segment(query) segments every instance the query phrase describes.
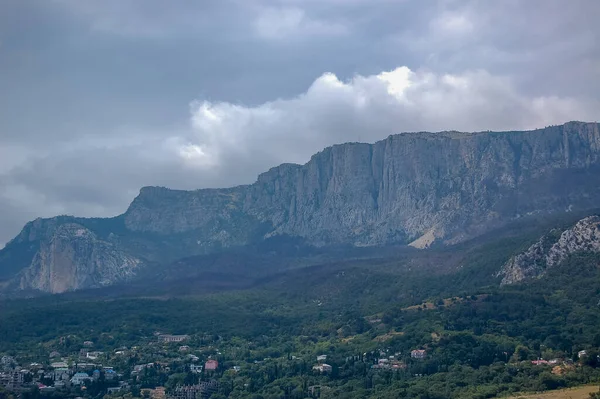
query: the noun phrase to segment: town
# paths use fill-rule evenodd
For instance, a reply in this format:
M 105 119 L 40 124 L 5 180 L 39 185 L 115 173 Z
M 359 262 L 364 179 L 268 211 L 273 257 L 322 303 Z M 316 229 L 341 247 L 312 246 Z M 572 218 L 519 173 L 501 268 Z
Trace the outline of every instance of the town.
M 327 382 L 346 370 L 360 366 L 366 371 L 410 374 L 411 378 L 422 376 L 420 368 L 429 355 L 426 349 L 418 348 L 403 353 L 394 351 L 389 347 L 378 347 L 363 353 L 351 353 L 351 344 L 344 351 L 339 347 L 330 347 L 332 353 L 324 353 L 322 342 L 312 343 L 296 353 L 280 353 L 263 348 L 255 343 L 233 338 L 230 343 L 218 336 L 202 335 L 175 335 L 156 332 L 153 336 L 140 340 L 139 345 L 129 347 L 116 347 L 107 351 L 106 344 L 97 349 L 97 342 L 72 335 L 59 338 L 46 352 L 19 356 L 2 355 L 0 362 L 0 389 L 4 389 L 5 397 L 88 397 L 118 398 L 137 397 L 156 399 L 174 398 L 179 399 L 219 397 L 236 391 L 250 394 L 253 389 L 255 375 L 266 373 L 269 380 L 279 378 L 287 368 L 307 377 L 306 395 L 318 398 L 328 387 Z M 554 374 L 563 374 L 575 368 L 576 363 L 568 359 L 539 359 L 521 361 L 533 367 L 547 367 Z M 583 350 L 576 354 L 581 362 L 589 355 Z
M 390 349 L 383 348 L 342 358 L 339 354 L 328 362 L 328 354 L 309 356 L 305 353 L 301 356 L 289 354 L 280 358 L 266 357 L 259 359 L 247 358 L 252 343 L 235 338 L 229 345 L 221 337 L 203 336 L 175 335 L 156 332 L 154 336 L 133 347 L 118 347 L 112 350 L 97 350 L 94 340 L 84 340 L 72 335 L 59 338 L 56 346 L 66 348 L 80 348 L 74 352 L 61 352 L 56 348 L 27 365 L 21 358 L 3 355 L 0 362 L 0 385 L 8 392 L 26 397 L 33 394 L 50 397 L 97 397 L 100 393 L 104 398 L 139 397 L 159 399 L 166 398 L 204 398 L 219 392 L 221 385 L 229 379 L 232 383 L 228 388 L 233 391 L 234 375 L 251 376 L 252 369 L 270 363 L 275 364 L 282 360 L 296 363 L 318 378 L 331 376 L 341 365 L 359 362 L 372 370 L 406 370 L 407 365 L 402 359 L 402 352 L 390 353 Z M 425 349 L 414 349 L 406 355 L 413 360 L 425 359 L 426 353 Z M 328 389 L 323 383 L 306 388 L 312 396 L 317 396 L 321 389 Z M 239 388 L 251 391 L 251 378 L 245 378 Z

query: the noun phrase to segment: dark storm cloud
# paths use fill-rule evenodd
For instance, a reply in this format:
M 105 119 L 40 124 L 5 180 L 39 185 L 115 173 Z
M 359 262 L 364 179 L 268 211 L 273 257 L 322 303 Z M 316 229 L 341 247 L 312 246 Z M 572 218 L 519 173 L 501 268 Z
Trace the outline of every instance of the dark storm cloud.
M 280 162 L 304 162 L 323 146 L 350 140 L 373 141 L 399 131 L 457 129 L 465 130 L 530 128 L 573 119 L 598 119 L 600 83 L 600 31 L 594 18 L 600 14 L 600 3 L 594 0 L 471 1 L 335 0 L 231 0 L 166 2 L 157 0 L 11 0 L 0 3 L 0 219 L 0 245 L 15 235 L 22 224 L 33 217 L 66 213 L 87 216 L 106 216 L 122 212 L 142 185 L 161 185 L 187 189 L 252 182 L 258 173 Z

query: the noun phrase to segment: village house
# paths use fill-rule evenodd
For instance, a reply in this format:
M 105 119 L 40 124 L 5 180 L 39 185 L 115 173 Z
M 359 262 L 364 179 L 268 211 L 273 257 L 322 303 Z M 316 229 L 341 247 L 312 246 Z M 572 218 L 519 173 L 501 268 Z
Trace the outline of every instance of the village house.
M 326 360 L 327 359 L 327 355 L 320 355 L 318 356 L 317 357 L 317 362 L 321 362 Z
M 530 362 L 534 365 L 549 365 L 550 363 L 549 361 L 541 359 L 536 360 Z
M 87 373 L 79 372 L 80 373 L 76 373 L 71 379 L 71 383 L 75 385 L 81 385 L 85 383 L 85 381 L 87 381 L 91 380 L 91 378 Z
M 412 350 L 411 353 L 411 358 L 418 359 L 424 359 L 426 356 L 426 351 L 421 349 L 417 349 L 419 350 Z
M 405 369 L 407 368 L 406 364 L 402 363 L 404 362 L 394 361 L 392 364 L 391 368 L 394 370 L 398 370 Z
M 321 373 L 330 373 L 332 370 L 332 366 L 324 363 L 322 364 L 321 364 L 313 366 L 313 370 L 316 370 L 320 372 Z
M 55 392 L 56 388 L 54 387 L 44 385 L 40 383 L 37 384 L 40 393 L 43 395 L 49 394 Z
M 105 379 L 108 381 L 112 381 L 118 379 L 118 375 L 115 371 L 111 369 L 112 370 L 105 370 L 104 375 L 105 373 Z
M 201 382 L 195 385 L 185 386 L 180 385 L 176 387 L 171 395 L 172 398 L 177 399 L 199 398 L 204 397 L 208 397 L 219 389 L 219 383 L 216 381 L 209 381 L 207 382 Z
M 149 363 L 145 364 L 135 365 L 133 368 L 133 372 L 131 373 L 135 374 L 140 373 L 143 369 L 154 366 L 154 363 Z
M 66 368 L 68 367 L 68 364 L 66 362 L 60 361 L 62 362 L 52 362 L 50 365 L 51 367 L 55 369 Z
M 75 364 L 75 369 L 78 370 L 92 370 L 96 368 L 97 366 L 97 365 L 93 363 L 79 362 Z
M 372 369 L 392 369 L 396 370 L 406 368 L 406 365 L 399 361 L 382 358 L 383 359 L 378 359 L 378 360 L 377 364 L 371 366 Z
M 190 349 L 191 348 L 187 345 L 184 345 L 179 347 L 179 351 L 182 352 L 189 351 Z
M 163 342 L 167 343 L 172 342 L 181 342 L 189 338 L 189 336 L 187 335 L 177 335 L 163 334 L 159 334 L 158 337 L 159 342 Z
M 199 374 L 202 372 L 203 368 L 203 366 L 201 365 L 191 364 L 190 367 L 190 372 L 197 374 Z
M 94 345 L 92 341 L 84 341 L 83 345 L 86 347 L 92 347 Z
M 206 361 L 205 366 L 205 370 L 209 371 L 209 370 L 213 371 L 217 369 L 218 367 L 218 361 L 213 359 L 210 359 Z
M 586 350 L 582 350 L 578 352 L 578 358 L 581 359 L 583 357 L 587 356 L 587 352 Z
M 104 354 L 103 352 L 98 351 L 94 351 L 92 352 L 87 352 L 85 357 L 92 360 L 96 360 L 96 359 Z
M 55 368 L 50 374 L 50 378 L 55 381 L 67 381 L 69 380 L 71 375 L 70 370 L 66 367 L 58 367 L 60 368 Z
M 10 389 L 18 388 L 22 385 L 24 381 L 25 373 L 18 371 L 12 371 L 10 372 L 0 373 L 0 386 L 4 386 Z

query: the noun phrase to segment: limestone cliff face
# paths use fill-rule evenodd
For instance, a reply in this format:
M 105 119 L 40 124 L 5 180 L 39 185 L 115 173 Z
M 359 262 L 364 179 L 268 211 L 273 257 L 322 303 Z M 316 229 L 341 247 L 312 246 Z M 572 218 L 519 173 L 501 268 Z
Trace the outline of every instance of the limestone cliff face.
M 526 251 L 510 259 L 498 274 L 503 278 L 501 284 L 513 284 L 528 279 L 537 278 L 543 276 L 548 268 L 558 265 L 570 255 L 579 252 L 600 252 L 600 216 L 591 216 L 581 220 L 572 227 L 566 230 L 559 235 L 554 231 L 543 237 Z
M 175 191 L 162 188 L 143 188 L 124 216 L 127 229 L 165 234 L 195 232 L 198 243 L 217 242 L 224 245 L 243 244 L 255 239 L 258 226 L 263 226 L 265 236 L 280 234 L 304 237 L 314 244 L 349 243 L 356 245 L 380 245 L 392 242 L 416 240 L 425 235 L 417 244 L 425 246 L 436 240 L 451 244 L 479 234 L 507 221 L 530 213 L 564 211 L 570 207 L 579 208 L 593 207 L 600 196 L 600 161 L 600 134 L 598 124 L 572 122 L 564 125 L 526 132 L 480 133 L 469 134 L 456 132 L 399 134 L 371 145 L 354 143 L 333 146 L 317 154 L 304 166 L 284 164 L 261 175 L 253 185 L 220 190 Z
M 30 265 L 21 272 L 18 279 L 20 290 L 35 290 L 52 293 L 60 293 L 79 289 L 104 286 L 128 280 L 135 276 L 136 270 L 140 265 L 141 261 L 118 250 L 111 244 L 98 239 L 94 233 L 79 224 L 73 223 L 66 223 L 55 228 L 47 239 L 41 241 L 39 249 L 34 255 Z
M 564 125 L 531 131 L 464 133 L 455 132 L 398 134 L 373 144 L 348 143 L 327 148 L 313 156 L 305 165 L 283 164 L 260 175 L 254 184 L 230 188 L 185 191 L 156 187 L 143 187 L 125 214 L 113 219 L 80 219 L 65 217 L 40 220 L 28 224 L 21 234 L 0 253 L 0 281 L 26 267 L 30 269 L 22 285 L 53 291 L 103 285 L 102 281 L 118 281 L 128 276 L 134 265 L 141 259 L 161 262 L 187 256 L 219 251 L 229 247 L 252 244 L 273 236 L 286 235 L 300 238 L 313 245 L 345 244 L 368 246 L 403 243 L 423 248 L 430 245 L 453 244 L 478 235 L 525 215 L 596 208 L 600 202 L 600 129 L 597 123 L 570 122 Z M 72 235 L 54 238 L 62 225 L 75 223 L 85 227 L 90 235 L 89 246 L 79 246 L 80 239 Z M 64 283 L 50 283 L 49 272 L 59 275 L 59 270 L 77 270 L 80 276 Z M 118 277 L 106 279 L 105 268 Z M 95 274 L 93 279 L 85 279 L 83 274 Z

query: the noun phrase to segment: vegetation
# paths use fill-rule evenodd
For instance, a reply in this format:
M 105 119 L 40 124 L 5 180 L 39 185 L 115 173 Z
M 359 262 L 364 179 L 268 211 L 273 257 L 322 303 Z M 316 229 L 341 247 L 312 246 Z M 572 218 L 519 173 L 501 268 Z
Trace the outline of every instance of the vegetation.
M 509 255 L 527 246 L 529 241 L 509 236 L 499 241 L 455 253 L 441 251 L 415 266 L 415 257 L 344 262 L 289 271 L 250 288 L 192 296 L 174 296 L 173 292 L 124 298 L 76 294 L 0 302 L 0 353 L 15 356 L 21 364 L 48 361 L 48 352 L 56 350 L 75 359 L 85 340 L 93 341 L 94 349 L 106 353 L 101 360 L 134 381 L 132 395 L 142 395 L 141 390 L 164 386 L 169 390 L 178 385 L 214 379 L 220 382 L 219 391 L 211 397 L 252 398 L 485 398 L 565 388 L 600 381 L 598 353 L 600 346 L 600 255 L 580 253 L 550 271 L 544 278 L 517 286 L 499 287 L 494 273 Z M 202 360 L 219 359 L 219 368 L 213 373 L 193 374 L 178 344 L 158 344 L 155 332 L 191 335 L 188 346 Z M 321 353 L 326 355 L 332 372 L 321 373 L 312 369 Z M 90 384 L 82 395 L 102 398 L 106 385 Z M 154 363 L 134 377 L 131 370 L 134 364 Z M 426 349 L 425 359 L 410 358 L 413 349 Z M 397 367 L 380 366 L 379 359 L 391 359 Z M 128 347 L 126 356 L 113 354 L 120 347 Z M 553 363 L 533 364 L 539 358 Z M 434 260 L 445 258 L 443 268 Z M 586 349 L 587 356 L 579 357 L 578 352 Z

